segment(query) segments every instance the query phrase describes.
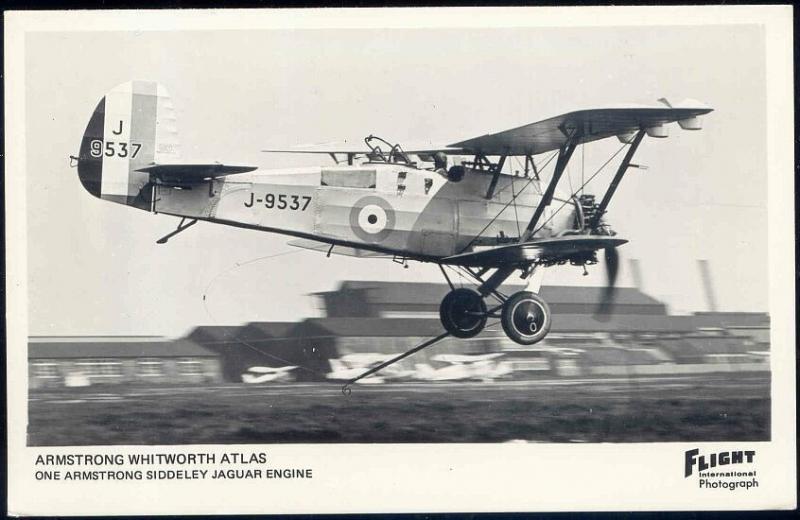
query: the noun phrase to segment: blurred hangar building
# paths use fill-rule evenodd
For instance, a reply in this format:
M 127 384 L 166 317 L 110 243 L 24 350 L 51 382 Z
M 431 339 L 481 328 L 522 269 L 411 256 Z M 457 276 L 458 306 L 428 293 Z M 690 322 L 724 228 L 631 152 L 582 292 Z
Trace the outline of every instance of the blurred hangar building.
M 415 361 L 432 362 L 436 354 L 480 354 L 502 352 L 518 377 L 529 377 L 538 372 L 550 375 L 623 375 L 755 370 L 768 370 L 769 334 L 769 316 L 765 313 L 740 313 L 706 312 L 689 315 L 669 315 L 666 305 L 634 287 L 617 287 L 612 314 L 606 319 L 597 319 L 595 313 L 603 291 L 602 287 L 560 286 L 542 286 L 540 293 L 550 306 L 553 316 L 552 332 L 541 342 L 531 347 L 523 347 L 506 338 L 498 322 L 489 326 L 477 337 L 466 340 L 450 338 L 403 361 L 405 368 L 412 368 Z M 316 293 L 324 318 L 310 320 L 333 333 L 339 355 L 362 352 L 399 353 L 441 332 L 438 317 L 439 302 L 450 288 L 444 284 L 345 281 L 334 291 Z M 502 290 L 508 294 L 525 288 L 521 286 L 504 286 Z M 366 333 L 365 327 L 373 331 L 385 331 L 384 338 Z M 407 337 L 412 331 L 422 331 L 419 336 Z
M 193 342 L 185 339 L 172 340 L 159 337 L 148 336 L 42 337 L 30 337 L 28 346 L 29 388 L 78 387 L 99 384 L 117 384 L 139 382 L 150 384 L 163 384 L 172 383 L 195 384 L 221 381 L 220 362 L 216 354 Z
M 354 355 L 395 355 L 443 332 L 438 317 L 439 303 L 450 287 L 431 283 L 343 281 L 336 290 L 314 293 L 323 317 L 294 322 L 255 322 L 240 326 L 199 326 L 180 339 L 91 337 L 87 338 L 29 338 L 29 375 L 31 388 L 92 385 L 100 383 L 169 384 L 200 384 L 216 382 L 242 382 L 243 374 L 254 367 L 266 370 L 294 365 L 291 380 L 304 381 L 324 380 L 332 370 L 332 361 Z M 593 316 L 603 289 L 598 287 L 543 286 L 540 293 L 549 303 L 554 316 L 551 332 L 541 343 L 525 348 L 506 338 L 499 323 L 491 323 L 479 336 L 466 340 L 449 338 L 400 362 L 397 368 L 410 372 L 424 363 L 435 369 L 443 365 L 436 357 L 442 354 L 475 355 L 499 353 L 512 370 L 510 377 L 522 379 L 541 376 L 679 374 L 712 372 L 769 371 L 769 316 L 765 313 L 702 312 L 689 315 L 669 315 L 666 305 L 634 287 L 618 287 L 612 315 L 603 321 Z M 506 286 L 504 292 L 512 292 L 522 287 Z

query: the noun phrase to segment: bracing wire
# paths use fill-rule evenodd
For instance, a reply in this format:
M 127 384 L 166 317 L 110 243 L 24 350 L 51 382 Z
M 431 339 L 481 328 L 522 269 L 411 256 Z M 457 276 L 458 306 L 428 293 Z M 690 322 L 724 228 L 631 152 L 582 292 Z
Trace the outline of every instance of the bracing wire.
M 537 171 L 541 174 L 542 172 L 554 158 L 558 155 L 558 151 L 554 151 L 552 155 L 547 158 L 542 165 L 537 167 Z M 500 194 L 509 189 L 511 185 L 507 184 L 506 185 L 496 190 L 494 195 L 495 197 Z M 540 196 L 542 193 L 537 182 L 533 185 Z M 527 185 L 532 183 L 532 181 L 537 180 L 533 177 L 528 178 L 529 181 L 526 185 L 520 192 L 527 188 Z M 513 156 L 517 161 L 516 156 Z
M 535 179 L 532 176 L 528 181 L 515 196 L 502 207 L 498 212 L 481 230 L 476 236 L 471 239 L 469 243 L 460 250 L 459 254 L 461 254 L 474 244 L 475 241 L 482 236 L 482 235 L 495 221 L 505 210 L 510 205 L 515 202 L 516 198 L 520 196 L 525 190 Z M 556 151 L 547 159 L 541 169 L 544 169 L 559 152 Z M 502 189 L 508 189 L 509 184 Z
M 583 189 L 585 185 L 585 143 L 581 145 L 581 197 L 584 193 Z
M 445 264 L 439 264 L 442 266 L 448 269 L 454 273 L 458 277 L 460 286 L 463 287 L 465 283 L 464 280 L 467 280 L 466 284 L 467 283 L 472 283 L 458 270 L 449 265 Z
M 203 301 L 205 301 L 208 292 L 210 288 L 215 282 L 221 276 L 249 264 L 268 259 L 302 252 L 302 250 L 298 249 L 258 257 L 241 263 L 237 262 L 232 266 L 220 272 L 211 279 L 204 290 L 203 297 Z M 206 306 L 206 310 L 208 314 L 208 310 Z M 213 318 L 209 313 L 209 317 Z
M 629 144 L 625 143 L 596 171 L 595 171 L 593 175 L 577 189 L 581 190 L 597 176 L 602 170 Z M 533 234 L 539 231 L 561 211 L 572 199 L 577 193 L 577 191 L 571 193 L 571 195 L 562 202 L 561 206 L 555 211 L 538 227 L 534 230 Z
M 515 218 L 515 222 L 518 234 L 517 236 L 522 236 L 521 233 L 519 221 L 519 218 L 516 201 L 515 184 L 516 177 L 511 178 L 512 199 L 514 208 Z
M 571 177 L 571 169 L 569 163 L 566 166 L 566 172 L 568 180 L 569 187 L 570 189 L 570 193 L 573 193 L 573 185 Z
M 219 324 L 208 308 L 207 296 L 212 285 L 222 276 L 246 265 L 273 258 L 290 255 L 303 252 L 300 248 L 296 250 L 286 251 L 267 255 L 259 257 L 243 262 L 237 262 L 232 266 L 220 272 L 211 279 L 204 290 L 202 298 L 204 309 L 209 318 L 216 324 Z M 237 342 L 247 347 L 256 352 L 288 365 L 296 366 L 311 373 L 324 377 L 326 375 L 308 367 L 292 362 L 253 346 L 251 343 L 240 338 L 232 338 L 231 342 Z M 212 344 L 217 342 L 197 342 L 200 344 Z M 275 341 L 275 338 L 265 341 Z

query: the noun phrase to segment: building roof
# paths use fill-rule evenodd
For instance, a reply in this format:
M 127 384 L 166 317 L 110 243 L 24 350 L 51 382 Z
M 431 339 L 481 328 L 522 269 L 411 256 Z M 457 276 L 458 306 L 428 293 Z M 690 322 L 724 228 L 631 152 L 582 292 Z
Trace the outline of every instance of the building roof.
M 557 303 L 561 304 L 572 303 L 584 303 L 595 304 L 601 301 L 603 297 L 604 287 L 588 286 L 542 286 L 539 294 L 549 303 Z M 614 299 L 615 305 L 651 305 L 664 307 L 663 303 L 640 291 L 639 289 L 631 287 L 617 287 L 615 292 Z
M 187 336 L 187 338 L 201 338 L 204 340 L 217 341 L 221 342 L 235 340 L 238 335 L 241 334 L 242 326 L 197 326 Z
M 61 343 L 65 342 L 82 343 L 112 342 L 116 343 L 123 342 L 162 342 L 167 340 L 164 336 L 155 336 L 149 335 L 135 336 L 118 335 L 120 336 L 98 335 L 85 335 L 81 336 L 29 336 L 29 343 Z
M 198 327 L 188 336 L 202 345 L 217 338 L 219 343 L 301 337 L 322 336 L 353 337 L 432 337 L 444 332 L 439 318 L 388 318 L 337 317 L 335 318 L 310 318 L 300 323 L 284 322 L 253 322 L 244 327 Z M 695 329 L 690 316 L 642 315 L 612 315 L 608 321 L 597 320 L 593 315 L 553 313 L 552 332 L 688 332 Z M 483 332 L 479 337 L 504 336 L 499 325 Z
M 287 338 L 292 336 L 292 331 L 300 324 L 297 322 L 250 322 L 244 327 L 242 332 L 245 339 L 277 338 Z
M 770 327 L 728 327 L 727 330 L 728 334 L 741 337 L 748 338 L 757 343 L 770 343 L 771 340 L 770 335 Z
M 694 347 L 695 349 L 704 354 L 743 354 L 753 349 L 752 346 L 747 343 L 743 338 L 734 336 L 708 337 L 698 335 L 684 338 L 685 342 Z
M 397 304 L 409 303 L 416 304 L 432 302 L 438 304 L 443 296 L 449 291 L 448 285 L 443 283 L 363 281 L 349 281 L 342 282 L 336 291 L 312 293 L 316 295 L 322 295 L 349 291 L 368 290 L 373 301 Z M 604 288 L 592 286 L 565 286 L 545 285 L 541 287 L 540 294 L 549 303 L 596 303 L 601 299 Z M 643 293 L 639 289 L 631 287 L 618 287 L 615 296 L 616 303 L 623 305 L 652 305 L 663 306 L 663 303 Z M 523 291 L 526 285 L 516 284 L 502 286 L 501 290 L 508 292 Z
M 648 333 L 671 332 L 687 332 L 695 329 L 691 317 L 687 316 L 652 315 L 611 315 L 607 321 L 600 320 L 589 314 L 571 314 L 553 313 L 551 332 L 639 332 Z
M 657 345 L 675 359 L 678 363 L 695 363 L 702 362 L 703 353 L 694 345 L 681 338 L 670 338 L 668 339 L 660 339 L 656 341 Z
M 216 354 L 187 339 L 152 341 L 111 341 L 107 340 L 93 341 L 84 341 L 85 338 L 65 338 L 61 341 L 36 341 L 32 337 L 29 343 L 28 354 L 28 359 L 107 358 L 173 357 L 216 357 Z
M 204 326 L 196 327 L 186 338 L 215 352 L 221 349 L 236 348 L 246 344 L 257 344 L 280 339 L 295 337 L 293 330 L 298 326 L 298 322 L 252 322 L 242 326 Z
M 381 318 L 312 318 L 307 320 L 300 326 L 299 330 L 314 335 L 329 335 L 343 337 L 398 337 L 419 336 L 430 337 L 438 335 L 445 331 L 438 319 L 408 318 L 385 319 Z
M 584 361 L 591 365 L 639 365 L 656 364 L 664 361 L 658 355 L 653 352 L 646 350 L 638 350 L 615 348 L 587 348 L 579 355 Z
M 720 328 L 733 326 L 740 327 L 750 327 L 769 326 L 770 322 L 769 314 L 757 312 L 699 312 L 692 315 L 696 328 L 711 327 L 716 327 Z

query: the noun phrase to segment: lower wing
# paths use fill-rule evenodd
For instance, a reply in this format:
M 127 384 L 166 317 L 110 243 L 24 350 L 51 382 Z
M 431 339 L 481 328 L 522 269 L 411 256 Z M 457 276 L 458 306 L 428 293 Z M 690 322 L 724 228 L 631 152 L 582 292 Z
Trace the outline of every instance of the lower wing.
M 542 239 L 519 243 L 492 247 L 476 251 L 449 256 L 442 259 L 442 263 L 472 266 L 491 267 L 513 264 L 523 264 L 541 261 L 548 262 L 556 262 L 569 259 L 573 255 L 580 253 L 588 253 L 610 247 L 616 247 L 627 242 L 627 240 L 606 236 L 572 236 Z

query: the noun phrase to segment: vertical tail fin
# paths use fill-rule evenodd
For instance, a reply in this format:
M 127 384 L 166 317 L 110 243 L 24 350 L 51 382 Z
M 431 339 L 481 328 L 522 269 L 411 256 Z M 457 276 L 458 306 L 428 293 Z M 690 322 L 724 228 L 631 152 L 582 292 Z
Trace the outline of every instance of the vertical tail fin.
M 78 164 L 79 179 L 86 190 L 96 197 L 149 210 L 151 203 L 150 174 L 136 170 L 155 163 L 174 162 L 180 157 L 174 108 L 165 88 L 155 82 L 131 81 L 114 87 L 101 99 L 92 115 L 82 138 Z

